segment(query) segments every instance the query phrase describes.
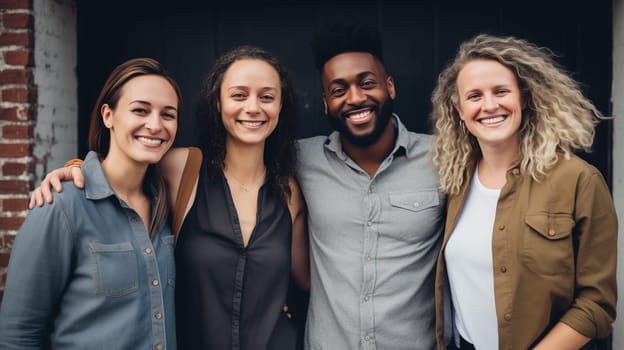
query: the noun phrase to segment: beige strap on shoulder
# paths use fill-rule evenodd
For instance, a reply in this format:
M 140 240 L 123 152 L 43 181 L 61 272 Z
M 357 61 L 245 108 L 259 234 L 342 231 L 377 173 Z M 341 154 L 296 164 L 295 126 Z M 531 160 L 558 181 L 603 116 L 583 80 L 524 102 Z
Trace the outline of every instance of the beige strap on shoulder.
M 176 242 L 179 235 L 179 233 L 188 203 L 190 197 L 199 175 L 199 171 L 202 160 L 202 154 L 200 149 L 195 147 L 189 147 L 189 152 L 185 166 L 181 178 L 176 201 L 176 205 L 173 212 L 172 225 L 172 232 L 174 235 Z

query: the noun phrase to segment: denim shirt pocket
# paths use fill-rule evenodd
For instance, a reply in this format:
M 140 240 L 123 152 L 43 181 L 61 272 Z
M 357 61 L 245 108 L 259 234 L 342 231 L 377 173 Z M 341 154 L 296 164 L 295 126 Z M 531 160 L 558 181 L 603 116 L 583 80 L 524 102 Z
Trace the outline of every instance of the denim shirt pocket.
M 436 225 L 435 217 L 441 213 L 438 207 L 440 203 L 439 193 L 436 189 L 411 192 L 397 192 L 389 194 L 390 208 L 390 221 L 388 227 L 389 233 L 399 239 L 407 241 L 417 241 L 436 231 L 432 226 Z
M 168 283 L 171 287 L 175 287 L 175 268 L 174 247 L 175 237 L 172 235 L 165 235 L 161 237 L 161 241 L 164 249 L 166 252 L 166 264 L 164 265 L 167 269 L 166 275 Z
M 113 244 L 104 244 L 96 242 L 90 242 L 89 247 L 90 253 L 94 256 L 96 264 L 96 295 L 104 296 L 117 297 L 125 296 L 138 290 L 138 265 L 135 250 L 130 242 L 125 242 Z
M 525 216 L 526 231 L 523 240 L 523 260 L 526 266 L 532 271 L 544 275 L 571 274 L 574 270 L 574 249 L 572 237 L 572 232 L 575 226 L 575 222 L 570 214 L 557 214 L 546 213 L 542 214 L 529 214 Z

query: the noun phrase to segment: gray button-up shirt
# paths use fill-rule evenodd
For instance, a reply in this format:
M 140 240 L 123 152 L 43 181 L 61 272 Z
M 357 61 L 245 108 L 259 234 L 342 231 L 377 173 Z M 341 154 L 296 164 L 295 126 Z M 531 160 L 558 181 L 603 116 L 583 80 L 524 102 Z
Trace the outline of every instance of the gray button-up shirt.
M 300 161 L 299 181 L 308 206 L 311 268 L 311 288 L 305 340 L 305 349 L 435 349 L 434 266 L 442 235 L 445 197 L 439 190 L 438 178 L 429 156 L 431 136 L 409 132 L 395 115 L 395 125 L 398 131 L 395 147 L 372 178 L 343 152 L 337 131 L 326 137 L 316 137 L 300 140 L 298 144 Z
M 54 203 L 32 210 L 17 234 L 10 259 L 5 290 L 0 311 L 0 349 L 154 349 L 175 349 L 174 282 L 173 238 L 168 224 L 163 224 L 151 240 L 140 216 L 115 194 L 106 180 L 96 153 L 89 152 L 82 167 L 85 178 L 85 190 L 78 189 L 66 182 L 62 193 L 54 193 Z

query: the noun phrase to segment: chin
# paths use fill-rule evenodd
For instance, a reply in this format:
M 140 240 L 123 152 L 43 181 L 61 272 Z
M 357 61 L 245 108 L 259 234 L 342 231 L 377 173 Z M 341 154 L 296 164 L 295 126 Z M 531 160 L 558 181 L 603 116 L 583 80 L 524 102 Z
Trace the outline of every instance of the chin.
M 166 152 L 164 152 L 156 154 L 149 154 L 140 156 L 136 158 L 136 161 L 141 163 L 150 164 L 155 164 L 161 161 L 165 153 Z

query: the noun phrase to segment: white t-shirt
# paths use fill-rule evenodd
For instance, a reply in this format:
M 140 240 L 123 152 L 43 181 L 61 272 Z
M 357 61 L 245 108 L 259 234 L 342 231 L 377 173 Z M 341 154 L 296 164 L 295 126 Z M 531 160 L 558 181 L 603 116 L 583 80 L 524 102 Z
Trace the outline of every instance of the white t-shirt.
M 500 189 L 487 189 L 479 182 L 477 169 L 475 171 L 468 194 L 459 218 L 445 249 L 445 257 L 454 311 L 454 321 L 459 332 L 462 337 L 473 344 L 477 350 L 492 350 L 498 348 L 498 333 L 493 279 L 492 240 L 493 226 Z

